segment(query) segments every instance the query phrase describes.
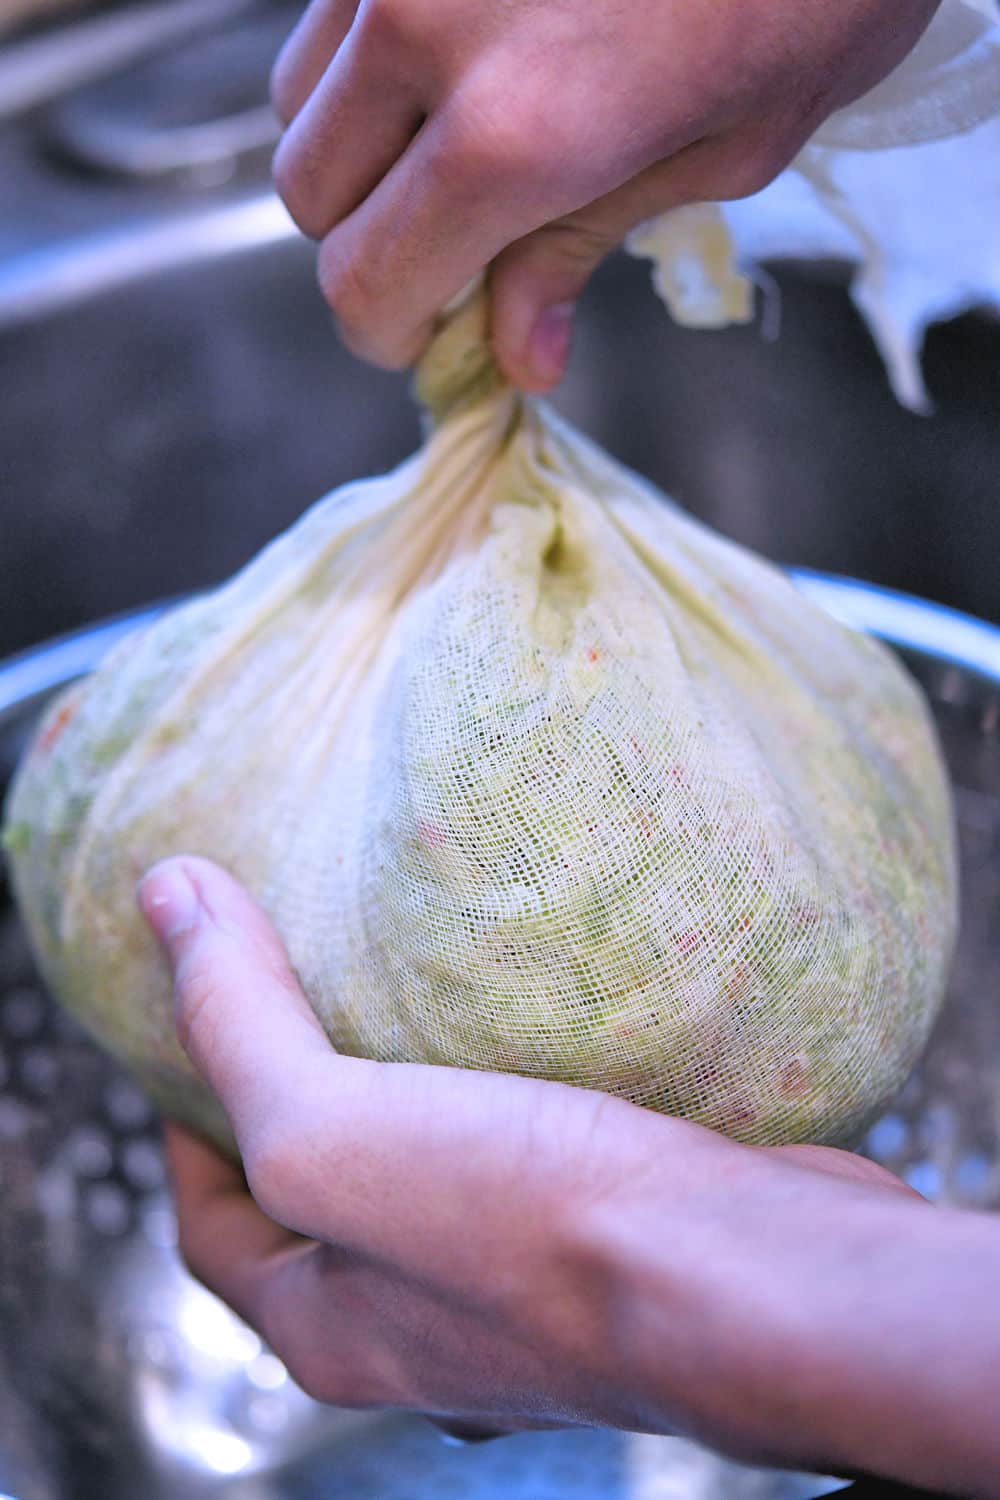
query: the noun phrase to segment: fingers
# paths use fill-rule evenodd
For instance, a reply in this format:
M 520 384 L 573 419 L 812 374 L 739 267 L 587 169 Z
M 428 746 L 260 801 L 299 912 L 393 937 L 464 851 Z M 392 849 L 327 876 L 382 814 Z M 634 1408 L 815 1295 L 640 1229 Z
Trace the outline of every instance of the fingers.
M 878 1164 L 848 1151 L 824 1146 L 802 1144 L 772 1148 L 775 1154 L 804 1167 L 823 1172 L 828 1175 L 882 1190 L 892 1190 L 922 1201 L 921 1195 L 890 1171 Z
M 174 1124 L 165 1126 L 165 1143 L 177 1214 L 180 1252 L 191 1273 L 261 1335 L 304 1391 L 316 1399 L 346 1406 L 366 1407 L 402 1404 L 403 1391 L 420 1384 L 400 1379 L 399 1366 L 386 1335 L 386 1323 L 398 1333 L 402 1311 L 411 1327 L 426 1321 L 429 1313 L 419 1292 L 396 1285 L 384 1272 L 333 1248 L 295 1235 L 266 1216 L 251 1196 L 241 1173 L 204 1143 Z
M 385 0 L 367 7 L 295 118 L 274 160 L 279 189 L 295 220 L 320 241 L 319 282 L 348 348 L 375 363 L 395 369 L 415 362 L 426 345 L 440 309 L 493 261 L 494 341 L 499 362 L 511 381 L 529 391 L 546 391 L 560 380 L 568 357 L 574 304 L 599 261 L 640 221 L 688 202 L 742 196 L 767 182 L 797 148 L 797 139 L 779 153 L 773 143 L 788 132 L 765 122 L 753 130 L 691 139 L 679 124 L 663 158 L 645 167 L 649 151 L 612 152 L 562 97 L 541 99 L 528 87 L 519 98 L 516 78 L 500 98 L 495 80 L 475 72 L 445 90 L 430 28 L 424 33 L 406 7 Z M 496 63 L 501 78 L 512 64 Z
M 479 1285 L 486 1251 L 492 1256 L 543 1222 L 551 1244 L 573 1239 L 571 1183 L 579 1169 L 575 1142 L 592 1140 L 598 1116 L 615 1135 L 614 1174 L 634 1138 L 652 1128 L 642 1110 L 601 1095 L 536 1080 L 416 1065 L 387 1065 L 337 1055 L 311 1013 L 264 913 L 229 876 L 207 861 L 186 857 L 157 865 L 140 885 L 139 900 L 173 967 L 179 1035 L 193 1062 L 219 1097 L 234 1129 L 250 1190 L 266 1216 L 307 1237 L 326 1240 L 449 1287 Z M 698 1127 L 662 1121 L 656 1129 L 688 1139 Z M 510 1225 L 507 1208 L 513 1181 L 522 1222 Z
M 898 33 L 892 52 L 903 52 L 933 11 L 934 0 L 920 0 L 905 28 L 887 3 L 824 7 L 807 28 L 783 26 L 766 8 L 738 4 L 623 8 L 614 0 L 591 7 L 583 25 L 572 7 L 517 0 L 499 7 L 482 0 L 314 0 L 280 56 L 274 72 L 275 107 L 290 127 L 275 160 L 279 188 L 297 222 L 321 244 L 320 282 L 349 348 L 377 364 L 400 368 L 419 357 L 442 307 L 496 257 L 494 334 L 499 361 L 511 379 L 528 390 L 550 389 L 566 366 L 574 303 L 597 262 L 636 222 L 680 204 L 745 196 L 768 183 L 836 103 L 872 80 L 885 63 L 887 31 Z
M 597 123 L 580 81 L 557 68 L 568 44 L 579 42 L 577 28 L 547 9 L 516 18 L 527 30 L 498 21 L 492 9 L 470 14 L 416 0 L 315 0 L 275 66 L 276 107 L 291 124 L 274 160 L 279 191 L 300 228 L 323 243 L 319 265 L 320 283 L 349 348 L 378 364 L 397 368 L 413 362 L 425 346 L 438 313 L 505 247 L 617 186 L 656 155 L 649 142 L 663 132 L 630 130 L 625 145 Z M 513 328 L 525 299 L 511 293 L 511 341 L 531 339 L 534 354 L 519 361 L 526 381 L 537 364 L 543 387 L 555 382 L 565 362 L 571 328 L 567 309 L 550 300 L 537 330 Z M 579 44 L 602 77 L 608 61 L 602 48 Z M 609 107 L 617 120 L 618 91 L 612 90 Z M 525 66 L 529 39 L 533 66 Z
M 410 1327 L 426 1321 L 429 1315 L 420 1293 L 395 1284 L 386 1273 L 338 1250 L 295 1235 L 265 1215 L 250 1194 L 241 1172 L 198 1138 L 171 1123 L 163 1131 L 178 1220 L 179 1249 L 191 1273 L 257 1331 L 282 1360 L 299 1386 L 318 1400 L 359 1407 L 400 1404 L 404 1386 L 386 1336 L 386 1324 L 399 1332 L 402 1312 Z
M 272 1259 L 258 1283 L 252 1321 L 301 1388 L 316 1399 L 339 1407 L 396 1409 L 428 1414 L 470 1442 L 527 1428 L 573 1425 L 592 1416 L 592 1397 L 583 1362 L 559 1357 L 566 1351 L 545 1332 L 543 1311 L 533 1308 L 538 1292 L 527 1266 L 515 1297 L 528 1316 L 499 1313 L 496 1292 L 488 1275 L 481 1278 L 470 1298 L 427 1286 L 420 1279 L 370 1258 L 322 1244 Z
M 279 940 L 259 907 L 228 874 L 203 859 L 184 858 L 165 861 L 146 875 L 138 891 L 139 904 L 170 959 L 174 977 L 176 1022 L 182 1044 L 225 1108 L 244 1157 L 265 1122 L 284 1109 L 290 1076 L 303 1088 L 316 1062 L 329 1063 L 332 1048 L 304 999 Z
M 284 43 L 273 67 L 271 78 L 271 96 L 274 109 L 282 123 L 287 125 L 296 115 L 314 90 L 350 29 L 358 7 L 358 0 L 313 0 Z
M 492 342 L 499 365 L 512 383 L 529 392 L 547 391 L 561 379 L 568 358 L 574 305 L 600 261 L 623 242 L 628 232 L 639 223 L 691 203 L 739 198 L 762 188 L 795 152 L 797 142 L 790 139 L 780 151 L 761 152 L 744 134 L 737 139 L 722 135 L 695 142 L 632 177 L 629 181 L 577 212 L 547 224 L 502 251 L 492 268 Z
M 423 350 L 438 314 L 510 241 L 538 227 L 548 216 L 554 195 L 545 182 L 545 167 L 518 157 L 522 147 L 457 103 L 428 118 L 410 145 L 364 202 L 328 235 L 321 246 L 318 265 L 320 287 L 337 320 L 343 340 L 354 353 L 391 369 L 411 364 Z M 556 211 L 574 208 L 572 188 L 559 188 Z
M 457 1400 L 457 1411 L 476 1410 L 480 1386 L 486 1387 L 498 1364 L 491 1337 L 467 1311 L 445 1311 L 440 1301 L 385 1267 L 293 1234 L 268 1218 L 252 1199 L 241 1172 L 209 1146 L 177 1125 L 167 1124 L 163 1131 L 177 1214 L 180 1252 L 193 1275 L 260 1333 L 302 1387 L 315 1398 L 345 1406 L 407 1406 L 437 1410 Z M 463 1441 L 480 1441 L 512 1430 L 520 1423 L 466 1420 L 440 1423 Z
M 619 242 L 631 224 L 623 224 L 620 235 L 612 213 L 602 216 L 587 209 L 568 219 L 546 225 L 502 251 L 491 270 L 492 342 L 497 362 L 510 382 L 531 394 L 545 392 L 560 383 L 569 359 L 576 302 L 597 265 Z
M 173 1123 L 164 1125 L 164 1143 L 177 1215 L 180 1252 L 193 1275 L 233 1307 L 246 1320 L 257 1325 L 262 1287 L 268 1267 L 279 1257 L 308 1243 L 266 1217 L 250 1195 L 241 1171 L 198 1138 Z
M 404 55 L 391 49 L 374 51 L 369 32 L 350 34 L 305 102 L 300 106 L 276 153 L 273 168 L 277 188 L 294 220 L 305 233 L 319 241 L 375 188 L 413 139 L 422 119 L 422 99 Z
M 420 1180 L 447 1173 L 469 1131 L 489 1128 L 478 1090 L 457 1088 L 454 1116 L 447 1111 L 457 1075 L 446 1075 L 435 1090 L 431 1070 L 391 1069 L 335 1053 L 301 993 L 278 938 L 260 908 L 229 875 L 206 860 L 184 857 L 158 864 L 139 885 L 139 903 L 173 969 L 177 1031 L 189 1057 L 220 1100 L 232 1125 L 253 1197 L 268 1217 L 304 1235 L 406 1256 L 413 1220 L 420 1220 Z M 460 1206 L 441 1201 L 442 1218 L 466 1212 L 464 1189 Z

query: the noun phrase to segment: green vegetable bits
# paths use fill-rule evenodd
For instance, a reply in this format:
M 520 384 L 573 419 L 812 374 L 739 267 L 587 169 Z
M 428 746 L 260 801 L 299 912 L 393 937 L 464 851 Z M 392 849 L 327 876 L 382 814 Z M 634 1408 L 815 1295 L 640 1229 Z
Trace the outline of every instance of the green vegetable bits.
M 217 859 L 245 882 L 269 911 L 333 1045 L 358 1055 L 526 1073 L 607 1091 L 755 1142 L 850 1141 L 908 1075 L 942 1000 L 956 926 L 956 873 L 949 791 L 929 717 L 917 688 L 888 653 L 821 614 L 768 565 L 698 524 L 535 402 L 504 386 L 489 361 L 478 297 L 447 322 L 418 374 L 418 391 L 434 421 L 423 449 L 397 471 L 328 496 L 223 588 L 162 618 L 49 713 L 17 778 L 8 811 L 7 845 L 19 898 L 52 989 L 142 1077 L 163 1107 L 228 1144 L 224 1120 L 183 1057 L 173 1032 L 168 974 L 134 903 L 135 880 L 157 859 L 181 850 Z

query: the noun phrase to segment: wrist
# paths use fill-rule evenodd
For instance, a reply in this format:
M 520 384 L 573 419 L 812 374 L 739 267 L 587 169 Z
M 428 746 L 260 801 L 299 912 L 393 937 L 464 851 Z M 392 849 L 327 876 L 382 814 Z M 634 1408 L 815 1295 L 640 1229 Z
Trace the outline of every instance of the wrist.
M 620 1186 L 588 1205 L 577 1235 L 590 1265 L 598 1267 L 604 1319 L 601 1342 L 616 1367 L 609 1373 L 636 1414 L 636 1426 L 686 1435 L 745 1462 L 787 1462 L 790 1437 L 781 1420 L 782 1396 L 805 1339 L 791 1326 L 781 1301 L 773 1216 L 771 1179 L 777 1174 L 765 1152 L 735 1144 L 679 1121 L 650 1117 L 650 1134 L 638 1161 L 620 1162 Z
M 742 1461 L 844 1474 L 865 1472 L 967 1495 L 1000 1495 L 1000 1438 L 995 1409 L 1000 1313 L 992 1292 L 999 1247 L 996 1225 L 986 1217 L 936 1209 L 873 1178 L 866 1181 L 803 1165 L 784 1154 L 731 1145 L 699 1132 L 694 1138 L 661 1144 L 662 1171 L 634 1171 L 631 1186 L 599 1205 L 591 1230 L 604 1258 L 608 1313 L 607 1346 L 615 1351 L 645 1426 L 682 1432 Z
M 783 1423 L 790 1444 L 784 1461 L 825 1472 L 872 1474 L 964 1496 L 1000 1496 L 1000 1432 L 996 1420 L 996 1383 L 1000 1322 L 993 1293 L 998 1250 L 996 1226 L 984 1216 L 933 1208 L 916 1200 L 848 1184 L 830 1184 L 826 1212 L 817 1213 L 815 1226 L 790 1226 L 782 1256 L 776 1256 L 762 1315 L 773 1333 L 768 1349 L 774 1387 L 787 1399 L 768 1414 L 776 1434 Z

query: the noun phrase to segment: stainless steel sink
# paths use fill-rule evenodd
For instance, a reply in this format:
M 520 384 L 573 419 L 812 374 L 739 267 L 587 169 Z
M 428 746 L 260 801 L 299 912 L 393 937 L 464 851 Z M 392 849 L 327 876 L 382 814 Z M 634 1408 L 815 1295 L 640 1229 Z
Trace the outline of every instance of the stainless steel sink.
M 313 283 L 312 250 L 291 234 L 272 200 L 262 193 L 192 205 L 186 199 L 123 228 L 0 260 L 0 567 L 0 655 L 77 624 L 221 578 L 335 483 L 387 467 L 413 448 L 418 430 L 405 379 L 369 370 L 340 349 Z M 971 317 L 931 332 L 926 363 L 939 414 L 920 419 L 896 407 L 867 334 L 847 301 L 841 276 L 781 271 L 782 334 L 766 343 L 756 327 L 711 333 L 677 330 L 653 298 L 644 266 L 621 259 L 607 267 L 584 306 L 575 359 L 557 403 L 586 429 L 713 524 L 777 559 L 875 580 L 1000 619 L 994 560 L 1000 553 L 1000 517 L 995 482 L 1000 452 L 995 385 L 1000 323 Z

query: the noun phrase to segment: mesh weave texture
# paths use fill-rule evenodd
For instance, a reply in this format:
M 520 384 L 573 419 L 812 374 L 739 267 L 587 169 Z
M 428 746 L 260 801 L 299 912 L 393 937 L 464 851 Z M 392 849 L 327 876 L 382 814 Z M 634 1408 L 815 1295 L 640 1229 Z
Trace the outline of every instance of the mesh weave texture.
M 755 1142 L 851 1140 L 906 1077 L 926 1039 L 942 997 L 956 926 L 955 854 L 949 792 L 930 719 L 916 686 L 886 651 L 821 614 L 772 567 L 706 529 L 536 403 L 502 385 L 485 354 L 483 302 L 475 298 L 446 325 L 420 369 L 417 388 L 434 421 L 423 450 L 394 473 L 331 494 L 219 591 L 174 610 L 124 646 L 50 711 L 14 784 L 7 829 L 17 892 L 52 989 L 142 1077 L 162 1106 L 227 1145 L 226 1124 L 176 1044 L 167 971 L 135 907 L 134 882 L 156 859 L 183 851 L 217 859 L 247 884 L 274 918 L 312 1005 L 336 1047 L 352 1054 L 535 1074 L 608 1091 Z

